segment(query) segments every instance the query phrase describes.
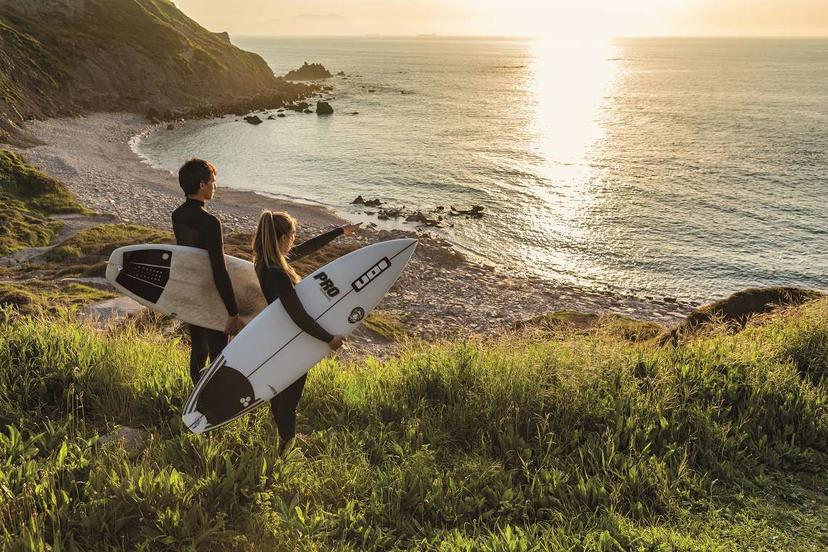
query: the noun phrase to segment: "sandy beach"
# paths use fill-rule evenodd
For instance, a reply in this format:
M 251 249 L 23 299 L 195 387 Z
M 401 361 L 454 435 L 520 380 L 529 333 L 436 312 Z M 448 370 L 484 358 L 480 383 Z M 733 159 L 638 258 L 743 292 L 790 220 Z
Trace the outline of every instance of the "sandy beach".
M 412 263 L 379 308 L 398 318 L 412 334 L 427 339 L 476 333 L 501 332 L 516 322 L 549 312 L 564 310 L 620 315 L 670 324 L 680 321 L 693 307 L 674 302 L 608 294 L 571 287 L 563 287 L 541 279 L 513 277 L 465 260 L 448 242 L 425 232 L 416 231 L 420 244 Z M 98 213 L 114 216 L 119 220 L 170 229 L 169 214 L 183 200 L 176 178 L 168 172 L 151 167 L 132 151 L 128 143 L 134 136 L 154 129 L 144 116 L 127 113 L 99 113 L 79 118 L 64 118 L 29 122 L 26 128 L 44 144 L 20 151 L 32 163 L 48 174 L 63 181 L 82 203 Z M 289 202 L 222 186 L 219 166 L 219 188 L 216 199 L 208 206 L 229 230 L 252 231 L 262 209 L 284 210 L 293 214 L 301 223 L 301 234 L 307 235 L 345 222 L 333 212 L 322 207 Z M 408 230 L 380 231 L 366 229 L 350 239 L 361 245 L 416 232 Z

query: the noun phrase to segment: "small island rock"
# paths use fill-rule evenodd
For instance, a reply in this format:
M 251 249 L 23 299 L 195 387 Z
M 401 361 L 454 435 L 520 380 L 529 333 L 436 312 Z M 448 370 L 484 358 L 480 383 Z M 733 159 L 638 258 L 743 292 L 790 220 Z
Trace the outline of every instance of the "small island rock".
M 331 105 L 327 102 L 322 101 L 318 101 L 316 107 L 316 112 L 320 115 L 324 115 L 333 114 L 334 110 Z
M 296 70 L 289 71 L 284 77 L 287 80 L 297 81 L 308 80 L 314 80 L 330 78 L 332 75 L 322 64 L 314 63 L 310 64 L 304 62 L 303 66 Z

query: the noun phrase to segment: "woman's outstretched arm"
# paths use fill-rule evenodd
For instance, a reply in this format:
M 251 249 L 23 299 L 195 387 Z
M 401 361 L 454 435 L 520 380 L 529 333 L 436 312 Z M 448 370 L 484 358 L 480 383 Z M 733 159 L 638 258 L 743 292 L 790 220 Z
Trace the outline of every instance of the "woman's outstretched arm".
M 344 234 L 344 228 L 340 227 L 319 235 L 291 248 L 286 257 L 289 262 L 295 261 L 310 254 L 314 253 L 322 248 L 338 237 Z

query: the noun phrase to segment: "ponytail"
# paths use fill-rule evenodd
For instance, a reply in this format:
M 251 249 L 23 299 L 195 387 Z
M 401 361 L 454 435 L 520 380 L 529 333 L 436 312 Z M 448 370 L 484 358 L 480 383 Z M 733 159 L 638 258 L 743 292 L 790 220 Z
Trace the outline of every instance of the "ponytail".
M 280 247 L 280 241 L 296 231 L 296 220 L 286 212 L 273 212 L 266 210 L 262 214 L 259 220 L 252 244 L 254 256 L 254 262 L 257 266 L 262 263 L 268 268 L 279 267 L 285 272 L 294 284 L 299 282 L 299 276 L 289 264 L 286 258 L 282 253 Z

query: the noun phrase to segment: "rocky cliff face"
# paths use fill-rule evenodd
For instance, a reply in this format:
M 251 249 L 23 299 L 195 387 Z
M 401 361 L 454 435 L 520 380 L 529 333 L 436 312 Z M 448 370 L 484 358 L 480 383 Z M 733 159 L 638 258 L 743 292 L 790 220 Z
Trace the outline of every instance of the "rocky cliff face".
M 266 96 L 274 103 L 301 95 L 307 88 L 277 79 L 262 58 L 233 46 L 226 34 L 209 32 L 187 17 L 168 0 L 0 0 L 0 140 L 13 140 L 17 125 L 28 119 L 81 113 L 87 111 L 123 110 L 162 114 L 178 111 L 209 112 Z

